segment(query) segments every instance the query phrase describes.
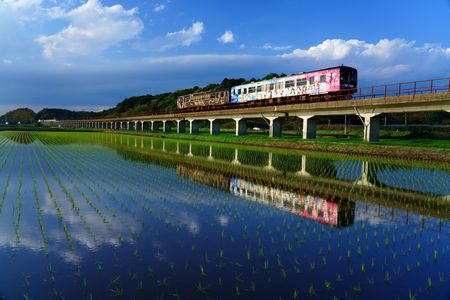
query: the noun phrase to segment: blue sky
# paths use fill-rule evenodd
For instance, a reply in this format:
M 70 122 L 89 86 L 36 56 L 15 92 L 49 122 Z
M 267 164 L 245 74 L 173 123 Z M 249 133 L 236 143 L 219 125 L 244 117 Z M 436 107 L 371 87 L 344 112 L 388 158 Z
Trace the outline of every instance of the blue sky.
M 450 76 L 450 0 L 350 1 L 317 1 L 281 0 L 273 2 L 256 1 L 182 0 L 143 1 L 139 0 L 0 0 L 0 114 L 17 107 L 30 107 L 37 110 L 43 107 L 57 107 L 73 109 L 97 110 L 113 106 L 127 96 L 153 94 L 221 81 L 225 77 L 260 77 L 270 72 L 294 73 L 344 64 L 356 67 L 359 71 L 360 86 Z

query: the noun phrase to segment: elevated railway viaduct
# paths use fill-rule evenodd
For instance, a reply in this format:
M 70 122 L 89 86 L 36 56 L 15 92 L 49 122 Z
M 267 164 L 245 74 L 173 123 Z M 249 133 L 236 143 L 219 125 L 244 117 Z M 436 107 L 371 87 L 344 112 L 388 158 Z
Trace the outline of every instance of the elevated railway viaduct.
M 379 140 L 379 118 L 380 114 L 438 111 L 445 111 L 450 112 L 450 78 L 407 83 L 403 83 L 358 89 L 351 100 L 330 101 L 305 103 L 299 102 L 272 102 L 266 106 L 256 106 L 248 101 L 248 105 L 230 109 L 211 110 L 184 112 L 175 112 L 121 117 L 75 120 L 60 120 L 55 123 L 60 126 L 65 127 L 92 128 L 118 130 L 143 130 L 147 128 L 152 131 L 159 130 L 161 125 L 163 132 L 170 132 L 175 125 L 177 133 L 182 133 L 188 130 L 192 134 L 199 133 L 199 121 L 209 120 L 210 134 L 220 134 L 220 120 L 235 120 L 235 132 L 237 136 L 246 134 L 247 128 L 247 120 L 260 118 L 266 120 L 269 126 L 269 137 L 281 136 L 281 121 L 283 117 L 297 117 L 303 119 L 303 139 L 311 139 L 316 137 L 316 118 L 322 116 L 351 115 L 358 115 L 364 125 L 364 140 L 370 142 Z

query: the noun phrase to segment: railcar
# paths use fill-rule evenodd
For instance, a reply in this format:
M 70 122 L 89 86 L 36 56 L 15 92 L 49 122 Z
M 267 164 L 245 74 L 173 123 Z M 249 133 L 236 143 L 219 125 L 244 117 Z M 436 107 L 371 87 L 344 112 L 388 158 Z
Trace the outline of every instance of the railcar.
M 230 102 L 230 91 L 227 89 L 222 89 L 220 90 L 208 91 L 195 93 L 181 96 L 177 100 L 177 109 L 185 109 L 194 107 L 205 106 L 210 106 L 221 105 L 226 104 Z
M 309 95 L 336 94 L 343 90 L 356 88 L 357 84 L 357 70 L 353 68 L 344 66 L 330 68 L 278 78 L 250 83 L 237 86 L 231 88 L 231 94 L 230 103 L 239 103 L 257 100 L 300 96 Z

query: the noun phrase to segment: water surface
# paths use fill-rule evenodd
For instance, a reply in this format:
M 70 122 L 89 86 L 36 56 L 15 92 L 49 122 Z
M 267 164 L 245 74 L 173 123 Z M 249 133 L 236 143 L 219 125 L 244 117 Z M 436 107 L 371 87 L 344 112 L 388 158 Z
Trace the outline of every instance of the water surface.
M 449 166 L 444 164 L 332 155 L 291 151 L 245 148 L 96 133 L 35 133 L 3 132 L 0 137 L 0 299 L 253 299 L 449 299 L 450 259 L 449 215 L 450 175 Z

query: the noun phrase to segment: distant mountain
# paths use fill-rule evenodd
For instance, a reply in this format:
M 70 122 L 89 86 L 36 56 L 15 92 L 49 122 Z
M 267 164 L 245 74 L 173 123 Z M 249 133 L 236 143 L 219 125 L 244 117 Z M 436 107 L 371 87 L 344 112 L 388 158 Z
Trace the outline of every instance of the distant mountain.
M 35 121 L 36 113 L 32 110 L 28 108 L 20 108 L 8 112 L 4 115 L 0 117 L 0 123 L 4 123 L 8 122 L 10 124 L 33 124 Z
M 99 115 L 99 113 L 93 112 L 77 111 L 73 111 L 65 109 L 48 108 L 44 108 L 36 114 L 36 121 L 38 120 L 57 119 L 80 119 L 84 118 L 95 117 Z

